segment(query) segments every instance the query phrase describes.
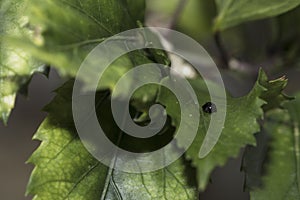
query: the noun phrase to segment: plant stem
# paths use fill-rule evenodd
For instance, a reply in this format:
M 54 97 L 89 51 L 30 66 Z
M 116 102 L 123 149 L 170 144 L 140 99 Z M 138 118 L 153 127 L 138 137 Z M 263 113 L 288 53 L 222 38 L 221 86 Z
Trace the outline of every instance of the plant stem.
M 222 65 L 220 66 L 223 68 L 228 69 L 229 64 L 229 60 L 228 55 L 224 47 L 221 39 L 220 32 L 215 32 L 214 37 L 216 44 L 217 47 L 219 51 L 221 58 Z
M 179 0 L 178 4 L 174 12 L 172 19 L 170 20 L 169 27 L 171 29 L 173 29 L 178 21 L 180 16 L 186 5 L 187 1 L 188 0 Z
M 123 128 L 124 124 L 122 124 L 121 131 L 119 133 L 115 149 L 114 150 L 112 160 L 110 164 L 106 178 L 104 187 L 103 192 L 101 196 L 101 200 L 104 200 L 106 197 L 109 187 L 109 186 L 113 180 L 113 174 L 115 169 L 116 161 L 118 154 L 118 148 L 121 142 L 123 135 L 122 126 Z M 123 122 L 125 121 L 124 119 Z

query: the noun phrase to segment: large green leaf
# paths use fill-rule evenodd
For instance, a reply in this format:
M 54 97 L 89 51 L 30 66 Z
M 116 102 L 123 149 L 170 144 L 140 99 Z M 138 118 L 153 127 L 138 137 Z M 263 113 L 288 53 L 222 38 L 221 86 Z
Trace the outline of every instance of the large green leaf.
M 268 158 L 263 164 L 265 173 L 263 175 L 261 187 L 252 187 L 251 195 L 251 199 L 272 199 L 276 200 L 289 199 L 300 199 L 299 176 L 299 166 L 300 162 L 299 151 L 300 146 L 299 145 L 300 140 L 299 137 L 299 130 L 298 121 L 293 121 L 286 110 L 282 110 L 276 109 L 277 110 L 270 111 L 267 116 L 267 121 L 264 127 L 265 131 L 269 134 L 270 140 Z M 292 109 L 299 109 L 299 103 L 297 108 Z M 256 176 L 261 174 L 252 174 Z
M 31 26 L 38 30 L 39 40 L 33 40 L 27 37 L 20 38 L 10 37 L 6 38 L 8 42 L 16 46 L 20 46 L 36 58 L 58 69 L 61 75 L 70 76 L 74 77 L 78 71 L 79 67 L 88 54 L 95 46 L 109 37 L 123 31 L 136 27 L 136 21 L 142 20 L 142 14 L 144 10 L 144 1 L 128 1 L 116 0 L 110 1 L 106 0 L 96 1 L 91 0 L 83 2 L 72 0 L 59 1 L 46 0 L 48 1 L 34 0 L 29 3 L 27 11 Z M 127 72 L 132 68 L 142 64 L 155 62 L 169 64 L 165 52 L 158 50 L 141 51 L 132 52 L 120 57 L 106 69 L 99 83 L 99 89 L 113 89 L 118 80 Z M 137 108 L 145 110 L 148 106 L 147 103 L 154 100 L 158 89 L 153 87 L 152 92 L 141 92 L 132 98 Z M 95 72 L 91 69 L 89 74 L 80 76 L 81 79 L 87 82 L 95 79 Z M 101 55 L 96 62 L 101 63 Z M 110 51 L 110 56 L 114 53 Z M 116 47 L 115 51 L 120 50 Z
M 25 9 L 27 5 L 27 1 L 25 0 L 20 1 L 16 0 L 9 1 L 5 0 L 1 0 L 0 3 L 0 72 L 0 119 L 7 123 L 8 118 L 11 111 L 14 106 L 15 102 L 16 93 L 29 82 L 30 78 L 33 73 L 37 71 L 41 72 L 44 71 L 44 67 L 40 67 L 41 65 L 34 60 L 29 53 L 25 51 L 14 46 L 8 45 L 3 38 L 7 35 L 12 36 L 23 36 L 25 35 L 34 39 L 33 34 L 34 30 L 30 30 L 25 26 L 28 26 L 28 21 L 23 14 Z
M 135 2 L 129 1 L 115 0 L 111 1 L 107 0 L 95 1 L 91 0 L 82 2 L 73 0 L 63 0 L 65 1 L 51 0 L 44 1 L 38 0 L 32 0 L 28 6 L 28 13 L 31 26 L 35 27 L 39 32 L 40 40 L 35 42 L 27 38 L 6 38 L 11 43 L 21 47 L 38 59 L 57 68 L 60 74 L 74 77 L 83 61 L 93 48 L 107 38 L 123 31 L 136 27 L 136 20 L 142 20 L 141 15 L 144 10 L 144 1 L 139 1 Z M 147 51 L 135 51 L 120 57 L 105 70 L 99 85 L 99 89 L 113 89 L 119 78 L 135 66 L 147 63 L 159 62 L 164 64 L 168 62 L 164 52 L 151 50 Z M 81 80 L 90 81 L 95 72 L 91 70 L 90 74 L 80 76 Z M 101 55 L 96 62 L 101 63 Z M 150 95 L 155 95 L 155 92 Z
M 256 134 L 256 146 L 250 146 L 252 145 L 247 146 L 244 152 L 244 155 L 242 165 L 242 169 L 245 173 L 245 184 L 244 188 L 248 190 L 248 191 L 255 188 L 259 187 L 262 185 L 261 176 L 264 172 L 263 165 L 267 157 L 268 149 L 268 142 L 270 141 L 270 137 L 263 129 L 262 131 Z
M 287 0 L 283 1 L 279 0 L 263 0 L 265 1 L 255 0 L 250 1 L 244 0 L 216 0 L 217 7 L 218 9 L 218 13 L 217 17 L 215 21 L 215 25 L 214 27 L 215 31 L 222 30 L 248 21 L 253 20 L 261 19 L 278 15 L 288 11 L 300 5 L 300 0 Z
M 135 27 L 128 13 L 126 2 L 120 0 L 106 1 L 108 0 L 98 1 L 88 0 L 83 3 L 79 1 L 71 0 L 57 1 L 48 0 L 44 1 L 40 0 L 34 0 L 29 3 L 27 11 L 31 25 L 40 31 L 41 38 L 39 42 L 35 43 L 25 38 L 17 39 L 10 39 L 10 42 L 21 47 L 39 59 L 58 68 L 61 74 L 75 76 L 78 69 L 83 60 L 92 48 L 104 40 L 104 39 L 120 32 Z
M 248 144 L 255 145 L 255 137 L 252 135 L 260 130 L 257 120 L 263 117 L 262 105 L 265 103 L 270 102 L 276 97 L 274 91 L 277 91 L 277 96 L 281 95 L 281 89 L 273 87 L 266 88 L 261 85 L 268 85 L 273 82 L 284 87 L 286 84 L 279 84 L 286 81 L 283 79 L 279 79 L 270 82 L 265 79 L 267 79 L 265 73 L 261 71 L 257 83 L 249 94 L 240 98 L 232 98 L 228 96 L 227 101 L 227 110 L 225 123 L 220 137 L 217 143 L 211 152 L 207 156 L 202 159 L 198 158 L 200 148 L 203 142 L 210 119 L 210 114 L 204 113 L 200 110 L 202 114 L 196 138 L 186 153 L 186 157 L 192 160 L 192 164 L 197 170 L 197 178 L 200 190 L 205 189 L 212 171 L 215 167 L 224 165 L 229 158 L 238 156 L 240 149 Z M 181 123 L 185 123 L 191 126 L 193 126 L 191 119 L 181 119 L 179 106 L 175 97 L 167 90 L 160 92 L 159 101 L 166 106 L 167 111 L 173 120 L 175 126 L 178 127 Z M 197 79 L 195 80 L 191 80 L 190 83 L 198 97 L 199 105 L 203 105 L 211 100 L 205 85 L 201 79 Z M 266 97 L 263 102 L 261 98 L 262 96 Z M 273 94 L 267 99 L 268 94 Z
M 272 199 L 276 200 L 289 199 L 300 199 L 300 190 L 299 186 L 300 182 L 300 156 L 299 151 L 300 147 L 299 128 L 299 122 L 300 118 L 299 114 L 300 108 L 300 103 L 299 99 L 300 95 L 297 95 L 296 100 L 285 104 L 286 110 L 275 109 L 270 111 L 267 113 L 263 127 L 263 132 L 258 134 L 258 138 L 260 138 L 258 147 L 252 147 L 247 149 L 245 156 L 244 168 L 246 173 L 246 183 L 248 188 L 250 189 L 251 199 Z M 264 141 L 260 139 L 265 138 Z
M 28 161 L 36 165 L 32 173 L 26 193 L 34 195 L 36 200 L 63 199 L 85 200 L 108 199 L 183 199 L 196 199 L 197 195 L 194 187 L 190 186 L 184 165 L 181 159 L 178 160 L 170 166 L 154 172 L 139 174 L 132 174 L 110 169 L 102 164 L 91 156 L 82 144 L 77 134 L 73 123 L 71 106 L 71 102 L 73 82 L 70 81 L 57 91 L 57 95 L 53 101 L 46 109 L 50 113 L 33 138 L 43 141 Z M 103 124 L 110 131 L 106 134 L 117 134 L 115 126 L 110 120 L 111 114 L 107 113 L 108 106 L 103 101 L 98 108 L 105 117 Z M 104 101 L 109 101 L 109 99 L 105 99 L 107 92 L 102 92 L 97 96 Z

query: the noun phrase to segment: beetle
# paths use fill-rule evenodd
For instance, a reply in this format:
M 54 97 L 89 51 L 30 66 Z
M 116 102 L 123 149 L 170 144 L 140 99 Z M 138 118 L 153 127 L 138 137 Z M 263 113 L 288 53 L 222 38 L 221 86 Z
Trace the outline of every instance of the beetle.
M 211 114 L 212 113 L 217 112 L 217 109 L 215 104 L 211 102 L 206 102 L 208 103 L 205 103 L 202 107 L 203 112 Z

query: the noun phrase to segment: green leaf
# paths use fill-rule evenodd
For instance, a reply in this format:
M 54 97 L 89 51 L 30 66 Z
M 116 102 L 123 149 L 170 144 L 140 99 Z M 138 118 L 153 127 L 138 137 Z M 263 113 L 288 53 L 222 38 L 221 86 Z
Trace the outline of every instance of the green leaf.
M 242 169 L 245 173 L 245 189 L 250 190 L 257 188 L 262 186 L 261 176 L 264 172 L 263 165 L 267 157 L 268 149 L 268 144 L 270 140 L 270 135 L 263 130 L 262 131 L 258 133 L 255 135 L 256 139 L 256 146 L 250 146 L 252 145 L 247 146 L 244 153 L 242 165 Z
M 48 0 L 44 1 L 38 0 L 34 0 L 28 2 L 27 14 L 29 18 L 30 25 L 35 28 L 38 32 L 40 39 L 39 41 L 33 41 L 25 37 L 21 38 L 6 38 L 9 42 L 24 49 L 38 59 L 57 68 L 62 75 L 68 75 L 75 76 L 80 65 L 91 49 L 107 38 L 118 33 L 135 27 L 128 12 L 128 8 L 125 1 L 119 0 L 103 0 L 99 1 L 89 0 L 83 2 L 72 0 L 66 0 L 62 1 L 56 0 Z
M 252 185 L 250 194 L 252 199 L 256 200 L 265 199 L 272 199 L 276 200 L 289 199 L 300 199 L 300 190 L 299 186 L 300 182 L 300 167 L 300 158 L 299 153 L 300 143 L 298 118 L 291 118 L 288 112 L 284 110 L 275 109 L 270 111 L 266 116 L 266 121 L 264 125 L 264 131 L 270 136 L 268 147 L 267 159 L 265 158 L 262 166 L 258 165 L 265 173 L 254 173 L 247 175 L 252 181 L 254 176 L 258 180 L 259 175 L 263 175 L 260 185 Z M 288 103 L 292 110 L 288 109 L 291 112 L 299 111 L 300 107 L 299 100 L 298 102 Z M 254 155 L 255 151 L 250 151 L 246 156 L 247 159 L 259 156 L 260 155 Z M 254 166 L 247 166 L 247 168 Z
M 27 38 L 7 38 L 8 41 L 15 46 L 21 47 L 38 59 L 57 68 L 61 75 L 75 77 L 79 67 L 88 54 L 95 46 L 109 37 L 122 31 L 136 27 L 135 20 L 141 20 L 141 14 L 144 9 L 143 7 L 144 1 L 128 1 L 127 3 L 121 0 L 106 0 L 96 1 L 90 0 L 82 2 L 73 0 L 63 0 L 65 1 L 51 0 L 42 1 L 40 0 L 32 0 L 28 6 L 28 13 L 31 26 L 38 30 L 40 41 L 33 41 Z M 157 62 L 168 64 L 168 60 L 164 51 L 156 50 L 149 50 L 149 52 L 145 51 L 137 51 L 131 52 L 119 58 L 106 69 L 99 83 L 99 89 L 113 89 L 118 80 L 133 67 L 143 64 Z M 135 95 L 133 100 L 137 108 L 144 110 L 148 105 L 145 106 L 148 102 L 154 100 L 158 89 L 154 87 L 151 93 Z M 91 80 L 95 72 L 91 70 L 91 74 L 79 78 L 87 82 Z
M 275 16 L 286 12 L 300 5 L 300 0 L 287 0 L 283 1 L 279 0 L 267 0 L 263 1 L 257 0 L 248 1 L 244 0 L 216 0 L 217 8 L 218 10 L 218 14 L 215 21 L 214 30 L 217 31 L 223 30 L 240 24 L 248 21 L 262 19 Z
M 279 78 L 274 80 L 268 81 L 266 74 L 262 74 L 261 78 L 260 79 L 260 84 L 268 90 L 268 92 L 264 93 L 261 95 L 261 99 L 262 99 L 267 102 L 263 107 L 263 108 L 265 112 L 272 109 L 280 107 L 282 107 L 282 104 L 295 98 L 288 96 L 283 93 L 283 91 L 287 85 L 288 81 L 285 76 Z
M 3 38 L 7 35 L 14 36 L 23 36 L 25 35 L 34 39 L 33 34 L 33 30 L 28 29 L 26 26 L 28 26 L 28 21 L 23 14 L 27 4 L 26 0 L 19 1 L 15 0 L 11 1 L 7 1 L 1 0 L 0 3 L 0 72 L 0 120 L 3 120 L 4 123 L 7 123 L 9 115 L 14 106 L 15 102 L 16 94 L 21 88 L 26 86 L 34 72 L 44 72 L 45 68 L 40 66 L 42 65 L 35 61 L 28 52 L 25 51 L 14 46 L 8 45 Z
M 49 114 L 33 138 L 43 141 L 28 161 L 36 165 L 32 173 L 27 190 L 27 194 L 35 195 L 34 200 L 62 199 L 89 200 L 100 199 L 184 199 L 196 199 L 197 194 L 194 187 L 190 186 L 181 158 L 171 165 L 163 169 L 154 172 L 139 174 L 132 174 L 110 169 L 102 164 L 91 156 L 82 144 L 76 132 L 73 122 L 71 106 L 71 102 L 73 82 L 70 81 L 57 91 L 57 95 L 51 104 L 46 107 Z M 109 130 L 108 135 L 116 134 L 116 127 L 111 121 L 111 114 L 107 113 L 109 99 L 102 97 L 107 97 L 106 92 L 101 92 L 97 98 L 104 99 L 98 108 L 105 117 L 103 124 Z
M 82 2 L 73 0 L 66 0 L 62 1 L 54 0 L 48 0 L 44 1 L 38 0 L 32 0 L 27 7 L 30 22 L 32 26 L 39 30 L 40 36 L 39 43 L 25 38 L 6 38 L 9 42 L 16 46 L 20 46 L 38 59 L 57 68 L 61 75 L 75 77 L 78 70 L 82 62 L 94 47 L 109 37 L 123 31 L 136 27 L 135 21 L 140 19 L 143 8 L 143 1 L 129 2 L 127 3 L 121 0 L 106 0 L 96 1 L 90 0 Z M 119 78 L 135 66 L 156 61 L 162 63 L 169 63 L 164 51 L 152 50 L 148 52 L 140 50 L 129 53 L 119 58 L 107 68 L 103 75 L 99 85 L 99 89 L 113 89 Z M 95 75 L 95 71 L 90 71 L 91 74 L 78 77 L 87 82 L 93 79 L 91 75 Z M 156 95 L 156 93 L 149 94 L 147 96 Z M 100 57 L 98 62 L 101 63 Z M 148 97 L 153 99 L 155 97 Z
M 137 27 L 137 20 L 142 20 L 141 17 L 144 10 L 144 1 L 140 1 L 106 0 L 97 1 L 91 0 L 86 1 L 66 0 L 62 1 L 56 0 L 48 0 L 44 1 L 38 0 L 33 0 L 28 3 L 27 13 L 29 17 L 30 26 L 34 28 L 39 39 L 35 40 L 27 37 L 6 37 L 5 39 L 11 44 L 19 47 L 25 50 L 37 59 L 58 69 L 62 76 L 75 77 L 79 68 L 83 61 L 95 46 L 111 36 L 123 31 Z M 116 59 L 105 71 L 99 83 L 98 89 L 108 89 L 112 90 L 119 79 L 127 72 L 134 67 L 143 64 L 156 62 L 169 65 L 169 62 L 165 52 L 160 50 L 147 49 L 149 50 L 139 50 L 131 52 Z M 147 110 L 149 102 L 151 103 L 155 99 L 157 92 L 157 87 L 152 87 L 151 92 L 147 93 L 140 93 L 132 98 L 135 106 L 141 110 Z M 95 72 L 90 69 L 89 74 L 81 75 L 79 79 L 88 83 L 92 80 L 95 80 Z M 150 37 L 157 42 L 159 38 L 149 33 L 146 37 Z M 101 57 L 96 62 L 102 63 Z M 124 48 L 128 45 L 124 43 Z M 110 51 L 110 56 L 114 53 Z M 118 52 L 117 46 L 115 51 Z
M 248 144 L 255 145 L 255 137 L 252 135 L 260 130 L 257 120 L 262 119 L 263 115 L 262 105 L 267 102 L 272 101 L 273 98 L 276 98 L 274 91 L 277 91 L 276 87 L 269 87 L 268 90 L 261 85 L 266 83 L 266 74 L 261 70 L 257 83 L 249 94 L 243 97 L 237 98 L 232 98 L 228 96 L 227 101 L 227 107 L 225 123 L 222 133 L 217 143 L 211 152 L 207 156 L 202 159 L 198 158 L 200 148 L 203 142 L 210 119 L 210 115 L 200 110 L 201 114 L 201 117 L 197 135 L 191 146 L 186 153 L 186 157 L 192 160 L 192 164 L 197 170 L 197 178 L 200 190 L 204 190 L 209 180 L 209 177 L 212 171 L 218 166 L 223 166 L 229 158 L 238 156 L 240 149 Z M 175 97 L 175 96 L 165 89 L 160 92 L 159 98 L 159 102 L 166 106 L 167 113 L 171 116 L 174 126 L 179 127 L 180 120 L 184 120 L 181 123 L 185 123 L 191 126 L 193 125 L 191 119 L 181 119 L 179 106 Z M 199 105 L 203 105 L 211 100 L 203 80 L 199 79 L 190 80 L 190 83 L 198 97 Z M 261 96 L 266 96 L 265 101 L 261 99 Z M 281 89 L 276 95 L 281 95 Z M 279 82 L 286 81 L 279 78 Z M 267 99 L 268 94 L 273 94 Z M 179 145 L 180 147 L 180 141 L 178 141 Z

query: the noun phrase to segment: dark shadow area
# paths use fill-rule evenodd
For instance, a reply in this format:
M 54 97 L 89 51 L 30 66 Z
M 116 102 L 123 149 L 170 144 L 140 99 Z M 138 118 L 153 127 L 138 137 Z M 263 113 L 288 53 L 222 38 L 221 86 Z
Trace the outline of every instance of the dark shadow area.
M 32 141 L 32 137 L 45 117 L 47 113 L 41 111 L 44 106 L 51 101 L 54 95 L 53 90 L 59 86 L 62 81 L 61 80 L 55 71 L 51 70 L 49 77 L 49 79 L 43 75 L 39 74 L 35 74 L 29 86 L 28 98 L 18 94 L 15 108 L 11 115 L 7 127 L 0 123 L 0 180 L 0 199 L 7 200 L 28 200 L 33 198 L 24 196 L 28 180 L 33 166 L 25 163 L 32 153 L 39 145 L 39 141 Z

